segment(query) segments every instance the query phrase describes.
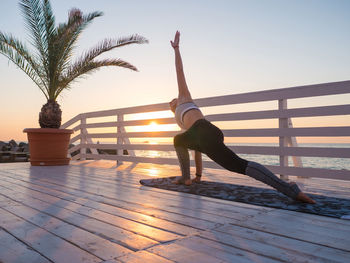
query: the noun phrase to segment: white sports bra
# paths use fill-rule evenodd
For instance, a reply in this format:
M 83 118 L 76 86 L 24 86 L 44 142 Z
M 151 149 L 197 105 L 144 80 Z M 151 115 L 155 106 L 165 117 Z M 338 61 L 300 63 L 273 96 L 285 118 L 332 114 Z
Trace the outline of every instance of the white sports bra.
M 178 105 L 177 106 L 175 112 L 175 117 L 177 124 L 183 129 L 187 129 L 184 127 L 183 118 L 184 114 L 188 111 L 192 109 L 200 110 L 197 105 L 196 105 L 192 102 L 188 102 Z

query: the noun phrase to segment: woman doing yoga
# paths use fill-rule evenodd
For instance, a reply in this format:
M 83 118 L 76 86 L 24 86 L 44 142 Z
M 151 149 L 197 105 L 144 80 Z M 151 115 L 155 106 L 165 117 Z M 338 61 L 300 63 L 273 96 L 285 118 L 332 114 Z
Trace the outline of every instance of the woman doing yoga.
M 205 154 L 211 159 L 226 169 L 240 174 L 244 174 L 271 186 L 292 199 L 307 203 L 315 204 L 315 201 L 302 192 L 295 183 L 288 183 L 280 179 L 265 167 L 258 163 L 245 160 L 239 157 L 224 144 L 224 137 L 222 131 L 214 125 L 207 121 L 200 110 L 194 103 L 186 83 L 181 56 L 179 49 L 180 34 L 177 30 L 174 41 L 170 41 L 175 53 L 175 59 L 178 87 L 178 98 L 174 99 L 170 102 L 170 108 L 175 114 L 176 121 L 180 127 L 186 131 L 174 137 L 174 145 L 179 161 L 182 174 L 182 177 L 173 183 L 180 184 L 190 185 L 195 182 L 200 182 L 202 174 L 202 160 L 201 153 Z M 190 177 L 190 163 L 188 149 L 195 150 L 196 176 L 192 181 Z

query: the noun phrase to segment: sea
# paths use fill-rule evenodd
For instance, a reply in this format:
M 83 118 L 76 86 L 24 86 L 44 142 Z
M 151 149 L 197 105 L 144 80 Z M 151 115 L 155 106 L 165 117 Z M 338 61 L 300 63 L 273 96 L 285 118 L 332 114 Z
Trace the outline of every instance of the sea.
M 328 169 L 341 170 L 350 170 L 350 158 L 341 158 L 319 157 L 301 157 L 303 167 L 316 168 Z M 279 165 L 279 156 L 275 155 L 242 154 L 238 154 L 240 157 L 250 161 L 254 161 L 260 163 L 264 165 Z M 172 158 L 176 159 L 177 157 L 175 151 L 159 151 L 139 150 L 135 150 L 135 155 L 141 157 L 164 158 Z M 308 143 L 299 143 L 298 146 L 301 147 L 314 147 L 337 148 L 346 148 L 350 151 L 350 143 Z M 225 145 L 232 146 L 279 146 L 275 143 L 228 143 Z M 289 157 L 289 165 L 294 166 L 293 162 L 292 157 Z M 210 160 L 207 156 L 203 155 L 203 160 Z M 194 155 L 190 155 L 192 160 Z M 102 142 L 105 143 L 114 143 L 112 142 Z
M 350 170 L 350 158 L 341 158 L 319 157 L 301 157 L 303 167 L 316 168 L 330 169 L 341 170 Z M 252 161 L 258 162 L 264 165 L 279 165 L 279 156 L 273 155 L 244 154 L 237 154 L 242 158 Z M 158 158 L 162 157 L 167 158 L 177 158 L 175 151 L 152 151 L 136 150 L 135 153 L 136 156 Z M 347 148 L 350 152 L 350 144 L 338 144 L 340 143 L 332 144 L 331 143 L 323 144 L 307 143 L 309 144 L 299 144 L 298 147 L 315 147 L 338 148 Z M 228 146 L 278 146 L 278 144 L 268 143 L 246 143 L 242 144 L 242 143 L 233 144 L 229 143 Z M 289 165 L 293 167 L 293 162 L 292 157 L 289 157 Z M 207 156 L 203 155 L 203 160 L 210 160 Z M 193 158 L 193 156 L 190 157 Z

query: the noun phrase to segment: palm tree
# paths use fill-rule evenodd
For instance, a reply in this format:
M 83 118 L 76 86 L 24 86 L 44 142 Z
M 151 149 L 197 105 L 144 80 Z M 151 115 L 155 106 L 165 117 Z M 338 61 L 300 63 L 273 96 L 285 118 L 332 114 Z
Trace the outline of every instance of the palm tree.
M 43 106 L 39 115 L 39 123 L 41 128 L 59 128 L 61 124 L 61 117 L 62 113 L 59 105 L 56 100 L 62 91 L 71 88 L 73 83 L 84 75 L 93 73 L 98 69 L 105 66 L 115 66 L 122 67 L 137 71 L 136 67 L 120 59 L 95 59 L 100 55 L 115 48 L 131 44 L 139 44 L 148 43 L 147 39 L 138 35 L 134 35 L 117 39 L 105 39 L 82 55 L 73 62 L 73 52 L 76 47 L 77 41 L 79 37 L 84 30 L 94 19 L 103 15 L 101 12 L 93 12 L 85 15 L 78 9 L 74 9 L 70 10 L 67 22 L 55 26 L 55 20 L 49 0 L 20 0 L 20 6 L 31 40 L 31 44 L 34 48 L 35 52 L 31 52 L 24 44 L 10 34 L 6 34 L 0 31 L 0 54 L 5 56 L 29 76 L 34 83 L 36 84 L 46 97 L 47 103 Z

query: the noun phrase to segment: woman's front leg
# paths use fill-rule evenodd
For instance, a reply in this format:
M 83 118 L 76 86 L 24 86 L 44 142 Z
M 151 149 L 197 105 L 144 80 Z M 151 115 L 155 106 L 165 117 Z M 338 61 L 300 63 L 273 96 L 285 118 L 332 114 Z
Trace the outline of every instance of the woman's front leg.
M 191 185 L 192 183 L 191 179 L 190 178 L 190 161 L 189 156 L 188 149 L 182 146 L 175 146 L 176 153 L 178 158 L 181 170 L 182 175 L 181 178 L 178 179 L 173 182 L 176 184 L 180 184 Z

